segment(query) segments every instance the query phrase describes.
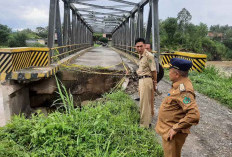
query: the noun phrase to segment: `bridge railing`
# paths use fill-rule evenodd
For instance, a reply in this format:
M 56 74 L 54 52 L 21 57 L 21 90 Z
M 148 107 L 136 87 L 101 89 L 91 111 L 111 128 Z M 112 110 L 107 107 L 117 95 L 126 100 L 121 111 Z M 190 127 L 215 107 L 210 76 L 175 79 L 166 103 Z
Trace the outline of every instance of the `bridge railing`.
M 161 53 L 160 56 L 160 60 L 162 64 L 162 65 L 169 64 L 170 60 L 170 59 L 175 58 L 181 58 L 192 61 L 193 65 L 191 69 L 189 70 L 193 70 L 198 72 L 202 72 L 205 67 L 207 56 L 206 54 L 200 54 L 196 53 L 184 52 L 175 51 L 173 52 L 169 52 Z M 135 47 L 124 45 L 114 45 L 114 47 L 118 49 L 136 57 L 139 57 L 139 54 L 135 51 Z M 152 53 L 159 53 L 156 51 L 152 51 Z
M 22 69 L 34 66 L 39 67 L 45 66 L 49 65 L 49 48 L 38 48 L 28 47 L 26 48 L 8 48 L 0 49 L 0 70 L 1 80 L 5 80 L 4 79 L 8 73 L 9 74 L 12 72 Z
M 139 55 L 137 51 L 136 53 L 136 49 L 135 51 L 136 47 L 125 45 L 115 45 L 112 47 L 114 47 L 121 50 L 122 51 L 123 51 L 132 55 L 136 57 L 140 56 Z M 155 54 L 159 52 L 155 51 L 151 51 L 151 53 L 154 53 Z
M 4 48 L 0 49 L 0 79 L 1 81 L 5 80 L 9 78 L 11 79 L 15 79 L 13 75 L 12 77 L 12 73 L 33 67 L 46 67 L 51 65 L 51 64 L 56 62 L 63 58 L 64 58 L 76 52 L 92 46 L 92 44 L 88 43 L 83 43 L 81 44 L 76 44 L 57 47 L 51 48 L 52 49 L 47 48 L 35 47 L 28 47 L 8 48 Z M 65 53 L 64 50 L 68 50 Z M 55 51 L 52 54 L 51 51 Z
M 59 60 L 68 56 L 76 52 L 92 46 L 92 44 L 88 43 L 83 43 L 81 44 L 77 44 L 62 46 L 51 48 L 51 52 L 52 50 L 53 52 L 49 54 L 53 54 L 50 57 L 51 64 L 52 63 L 59 61 Z M 63 51 L 68 50 L 65 52 Z

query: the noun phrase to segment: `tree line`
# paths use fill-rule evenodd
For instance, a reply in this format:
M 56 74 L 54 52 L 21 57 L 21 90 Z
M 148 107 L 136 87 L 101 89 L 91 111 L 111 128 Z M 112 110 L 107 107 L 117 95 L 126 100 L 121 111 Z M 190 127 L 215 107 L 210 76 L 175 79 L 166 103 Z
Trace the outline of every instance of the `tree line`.
M 224 25 L 226 26 L 214 25 L 209 27 L 203 23 L 198 24 L 200 25 L 195 25 L 191 22 L 192 16 L 187 9 L 183 8 L 178 14 L 176 18 L 170 17 L 164 20 L 160 20 L 160 40 L 161 52 L 183 51 L 188 52 L 198 53 L 202 53 L 207 54 L 209 60 L 232 60 L 232 26 Z M 48 27 L 38 27 L 33 31 L 29 29 L 25 29 L 21 31 L 13 32 L 8 26 L 0 24 L 0 47 L 26 47 L 26 39 L 30 39 L 47 38 L 48 32 Z M 101 39 L 102 42 L 107 42 L 102 36 L 102 34 L 94 33 L 94 40 L 96 41 Z M 35 46 L 40 46 L 39 44 Z
M 207 54 L 209 60 L 232 60 L 232 26 L 224 25 L 226 26 L 214 25 L 208 28 L 206 24 L 202 23 L 198 25 L 194 25 L 191 21 L 192 17 L 190 13 L 187 9 L 183 8 L 178 14 L 176 18 L 168 18 L 165 20 L 160 20 L 160 41 L 161 51 L 183 51 L 197 53 L 202 53 Z
M 0 24 L 0 47 L 24 47 L 29 46 L 26 44 L 26 40 L 29 39 L 34 39 L 47 38 L 48 32 L 48 27 L 37 27 L 34 32 L 30 29 L 24 29 L 20 31 L 13 32 L 12 29 L 5 25 Z M 28 45 L 31 46 L 42 46 L 44 45 L 36 44 L 34 45 Z

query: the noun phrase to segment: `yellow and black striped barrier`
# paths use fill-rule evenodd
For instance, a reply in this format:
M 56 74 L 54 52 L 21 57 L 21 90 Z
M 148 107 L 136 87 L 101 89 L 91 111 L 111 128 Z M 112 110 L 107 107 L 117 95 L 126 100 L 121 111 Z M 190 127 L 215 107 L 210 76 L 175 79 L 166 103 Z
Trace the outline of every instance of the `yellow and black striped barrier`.
M 57 66 L 50 66 L 48 67 L 33 67 L 27 68 L 25 71 L 25 69 L 22 71 L 18 70 L 20 71 L 16 71 L 6 74 L 6 75 L 5 79 L 10 80 L 19 80 L 17 81 L 24 80 L 30 80 L 42 78 L 47 78 L 56 74 L 59 69 L 59 67 Z
M 36 79 L 49 77 L 56 74 L 59 69 L 60 65 L 63 63 L 69 62 L 76 57 L 80 56 L 81 55 L 86 52 L 86 48 L 91 45 L 87 43 L 83 44 L 77 44 L 51 48 L 52 49 L 46 48 L 35 47 L 19 48 L 6 48 L 0 49 L 0 81 L 9 80 L 16 80 L 20 81 L 25 80 L 36 80 Z M 79 45 L 81 46 L 77 49 L 74 49 L 52 57 L 49 54 L 51 49 L 52 50 L 56 50 L 59 48 L 64 48 L 69 47 L 76 46 Z M 51 63 L 51 59 L 56 58 L 63 55 L 67 55 L 62 59 L 57 62 L 50 64 Z M 80 53 L 71 55 L 71 53 L 72 53 L 76 51 L 80 51 L 78 52 Z
M 205 67 L 207 55 L 203 54 L 191 53 L 186 52 L 182 52 L 174 51 L 176 52 L 165 53 L 161 53 L 162 65 L 169 64 L 170 60 L 170 59 L 175 58 L 181 58 L 186 59 L 192 61 L 193 65 L 191 69 L 189 70 L 193 70 L 198 72 L 202 72 Z
M 49 48 L 33 48 L 29 47 L 27 48 L 6 48 L 0 49 L 0 78 L 1 80 L 5 80 L 14 72 L 18 70 L 36 66 L 36 67 L 40 67 L 47 66 L 49 62 Z

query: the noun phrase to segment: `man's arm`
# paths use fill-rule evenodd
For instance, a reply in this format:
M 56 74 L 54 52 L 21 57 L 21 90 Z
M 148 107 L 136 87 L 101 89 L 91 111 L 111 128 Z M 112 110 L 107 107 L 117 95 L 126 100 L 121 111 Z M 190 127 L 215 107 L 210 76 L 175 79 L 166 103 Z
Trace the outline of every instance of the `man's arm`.
M 181 129 L 185 129 L 189 128 L 193 125 L 194 125 L 198 124 L 200 117 L 200 115 L 199 110 L 194 97 L 193 95 L 187 92 L 183 92 L 180 97 L 177 101 L 178 103 L 186 113 L 185 117 L 179 120 L 179 122 L 174 125 L 173 126 L 168 132 L 169 140 L 172 140 L 175 135 L 176 135 L 178 131 L 181 131 Z
M 183 111 L 186 112 L 186 116 L 181 119 L 180 119 L 178 123 L 174 125 L 173 126 L 172 128 L 177 131 L 182 129 L 186 129 L 192 127 L 190 126 L 198 124 L 200 117 L 200 113 L 194 97 L 191 93 L 185 92 L 181 93 L 179 100 L 178 98 L 177 100 L 178 104 L 182 107 Z
M 157 72 L 155 71 L 151 71 L 153 84 L 154 91 L 156 91 L 157 83 Z

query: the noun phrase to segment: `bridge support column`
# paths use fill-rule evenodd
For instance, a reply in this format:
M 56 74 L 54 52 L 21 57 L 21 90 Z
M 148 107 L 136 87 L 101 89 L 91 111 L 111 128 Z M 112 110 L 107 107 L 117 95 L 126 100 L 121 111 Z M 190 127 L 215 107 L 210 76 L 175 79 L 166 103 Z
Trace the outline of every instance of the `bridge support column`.
M 1 83 L 0 94 L 0 126 L 4 126 L 10 120 L 13 115 L 18 114 L 25 113 L 26 115 L 30 113 L 31 109 L 30 106 L 29 93 L 29 89 L 26 87 L 22 85 L 16 84 L 12 82 Z

